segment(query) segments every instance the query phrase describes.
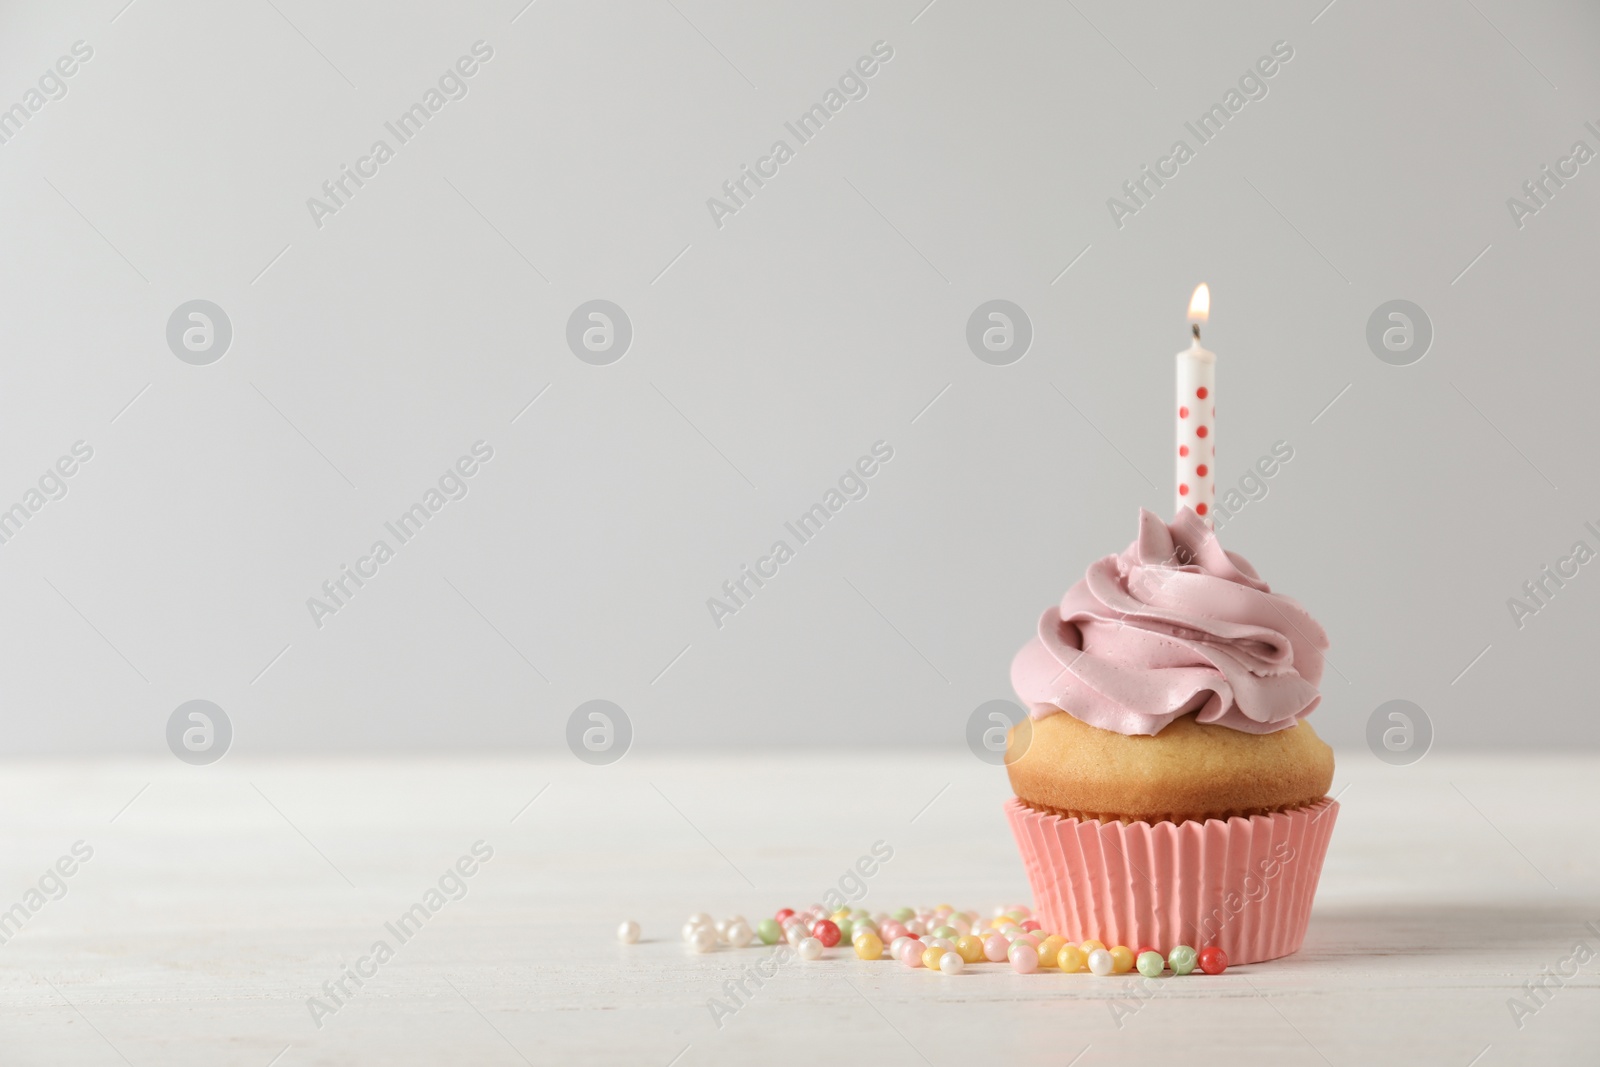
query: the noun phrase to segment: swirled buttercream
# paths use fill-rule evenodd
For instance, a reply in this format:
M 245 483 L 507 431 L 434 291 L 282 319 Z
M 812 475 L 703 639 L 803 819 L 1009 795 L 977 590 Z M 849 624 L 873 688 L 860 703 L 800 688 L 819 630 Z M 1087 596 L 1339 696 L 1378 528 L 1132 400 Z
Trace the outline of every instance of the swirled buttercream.
M 1093 726 L 1126 734 L 1154 735 L 1180 716 L 1197 712 L 1197 721 L 1262 735 L 1289 727 L 1316 707 L 1328 641 L 1324 630 L 1295 600 L 1273 592 L 1244 558 L 1222 548 L 1213 531 L 1190 508 L 1183 508 L 1170 525 L 1141 509 L 1138 538 L 1124 552 L 1099 559 L 1040 619 L 1036 635 L 1013 659 L 1012 685 L 1035 719 L 1063 711 Z

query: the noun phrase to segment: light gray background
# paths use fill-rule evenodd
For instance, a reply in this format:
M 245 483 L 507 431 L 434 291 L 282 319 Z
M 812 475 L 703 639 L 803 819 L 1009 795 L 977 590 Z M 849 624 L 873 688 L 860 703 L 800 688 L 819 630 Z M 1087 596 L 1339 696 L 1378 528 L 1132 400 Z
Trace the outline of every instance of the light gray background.
M 738 3 L 713 0 L 417 4 L 108 0 L 0 8 L 0 102 L 8 106 L 80 38 L 95 55 L 0 153 L 1 499 L 9 505 L 80 438 L 95 457 L 0 553 L 0 670 L 8 752 L 161 751 L 171 709 L 199 697 L 228 709 L 238 750 L 562 746 L 571 709 L 591 698 L 613 699 L 632 715 L 636 747 L 959 745 L 973 707 L 1008 692 L 1008 664 L 1039 614 L 1091 561 L 1131 539 L 1139 506 L 1171 511 L 1171 354 L 1186 342 L 1183 307 L 1197 280 L 1213 286 L 1222 485 L 1282 438 L 1296 456 L 1224 538 L 1322 619 L 1334 641 L 1318 731 L 1356 746 L 1376 705 L 1406 697 L 1429 711 L 1440 748 L 1594 745 L 1593 642 L 1600 567 L 1588 567 L 1519 632 L 1505 602 L 1598 521 L 1594 255 L 1600 163 L 1590 165 L 1519 231 L 1504 202 L 1600 119 L 1600 12 L 1579 2 L 1267 3 Z M 304 603 L 479 438 L 496 454 L 456 501 L 320 631 Z M 884 471 L 736 617 L 714 629 L 704 603 L 880 438 L 896 449 Z M 337 216 L 315 229 L 304 202 L 481 38 L 495 57 Z M 1281 39 L 1296 53 L 1256 100 L 1119 231 L 1105 202 Z M 895 50 L 869 87 L 720 231 L 704 204 L 881 39 Z M 1409 368 L 1381 364 L 1363 339 L 1371 310 L 1394 297 L 1420 303 L 1437 333 L 1430 354 Z M 1033 319 L 1033 350 L 1009 368 L 981 364 L 963 340 L 971 310 L 994 297 L 1016 301 Z M 590 367 L 565 347 L 568 314 L 594 297 L 626 308 L 635 340 L 620 363 Z M 235 339 L 220 363 L 191 367 L 166 348 L 167 316 L 195 297 L 227 309 Z

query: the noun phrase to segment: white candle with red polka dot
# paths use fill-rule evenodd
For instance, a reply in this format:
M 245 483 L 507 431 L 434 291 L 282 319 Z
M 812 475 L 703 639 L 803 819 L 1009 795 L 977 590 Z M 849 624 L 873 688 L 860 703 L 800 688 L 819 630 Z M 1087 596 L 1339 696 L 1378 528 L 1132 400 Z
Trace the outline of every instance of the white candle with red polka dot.
M 1215 354 L 1201 346 L 1198 325 L 1208 320 L 1209 311 L 1209 288 L 1203 283 L 1195 289 L 1189 311 L 1189 321 L 1194 324 L 1192 345 L 1176 355 L 1176 511 L 1189 506 L 1210 525 L 1215 504 Z

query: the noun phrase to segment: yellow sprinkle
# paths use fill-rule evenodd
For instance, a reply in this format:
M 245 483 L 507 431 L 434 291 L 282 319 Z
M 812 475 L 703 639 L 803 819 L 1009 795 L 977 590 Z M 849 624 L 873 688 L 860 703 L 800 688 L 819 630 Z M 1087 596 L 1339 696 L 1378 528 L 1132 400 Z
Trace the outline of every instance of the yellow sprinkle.
M 862 960 L 879 960 L 883 952 L 883 943 L 877 935 L 868 932 L 862 934 L 855 939 L 853 947 L 858 958 Z
M 1057 965 L 1063 973 L 1076 973 L 1085 969 L 1087 954 L 1080 947 L 1070 944 L 1063 944 L 1059 951 L 1057 958 Z
M 1132 970 L 1135 962 L 1133 952 L 1125 946 L 1118 945 L 1110 949 L 1113 965 L 1113 974 L 1119 974 L 1126 973 Z
M 1052 934 L 1045 938 L 1038 946 L 1038 950 L 1041 967 L 1051 967 L 1055 966 L 1060 949 L 1065 945 L 1065 939 L 1057 935 Z

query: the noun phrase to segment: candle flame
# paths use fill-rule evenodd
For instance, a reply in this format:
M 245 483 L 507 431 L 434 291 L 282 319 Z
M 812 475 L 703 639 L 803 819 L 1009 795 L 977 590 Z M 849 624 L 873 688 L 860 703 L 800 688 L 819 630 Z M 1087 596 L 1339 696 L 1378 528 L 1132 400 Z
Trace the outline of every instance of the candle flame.
M 1200 283 L 1194 291 L 1189 305 L 1188 316 L 1189 322 L 1202 323 L 1207 321 L 1209 317 L 1210 301 L 1209 286 L 1205 283 Z

